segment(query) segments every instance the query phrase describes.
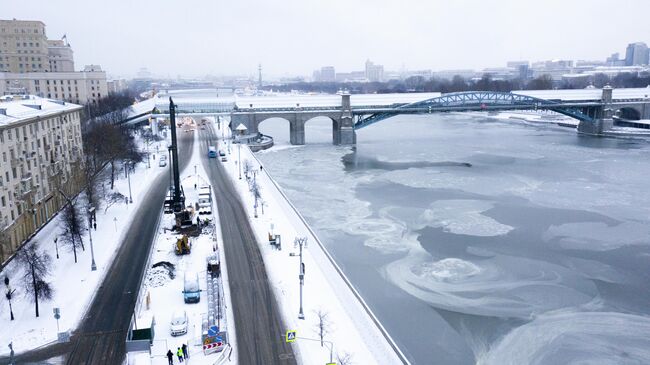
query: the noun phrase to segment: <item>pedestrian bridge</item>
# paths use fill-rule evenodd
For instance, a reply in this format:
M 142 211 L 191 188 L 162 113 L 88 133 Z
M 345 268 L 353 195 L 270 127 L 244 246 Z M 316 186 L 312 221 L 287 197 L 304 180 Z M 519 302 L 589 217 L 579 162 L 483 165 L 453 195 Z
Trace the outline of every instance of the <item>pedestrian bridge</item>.
M 601 89 L 559 90 L 539 90 L 507 92 L 474 91 L 444 94 L 436 93 L 374 94 L 351 95 L 344 93 L 337 95 L 289 95 L 265 97 L 194 98 L 174 98 L 178 116 L 230 115 L 232 122 L 231 126 L 246 125 L 249 134 L 257 134 L 260 123 L 271 118 L 282 118 L 290 123 L 290 143 L 299 145 L 305 143 L 305 125 L 309 120 L 319 117 L 329 118 L 332 122 L 333 143 L 338 144 L 354 144 L 356 140 L 356 131 L 400 114 L 423 114 L 449 112 L 520 110 L 548 110 L 562 114 L 580 121 L 579 131 L 584 133 L 599 134 L 611 124 L 611 117 L 615 114 L 627 119 L 650 119 L 650 88 L 626 89 L 614 89 L 607 87 Z M 167 116 L 169 112 L 167 98 L 159 98 L 151 116 Z

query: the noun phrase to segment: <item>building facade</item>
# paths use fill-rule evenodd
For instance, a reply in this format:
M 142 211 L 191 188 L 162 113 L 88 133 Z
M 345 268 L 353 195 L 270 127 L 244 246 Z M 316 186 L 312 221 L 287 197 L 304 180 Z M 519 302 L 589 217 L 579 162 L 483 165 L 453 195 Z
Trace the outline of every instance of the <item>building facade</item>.
M 80 112 L 83 106 L 29 96 L 23 97 L 15 96 L 13 100 L 0 102 L 0 258 L 3 263 L 33 234 L 59 211 L 63 203 L 59 188 L 72 195 L 80 191 L 79 167 L 83 160 L 83 153 L 80 124 Z
M 49 66 L 51 72 L 74 72 L 74 58 L 72 49 L 69 44 L 68 44 L 62 40 L 48 40 L 47 43 Z
M 0 71 L 12 72 L 16 73 L 25 72 L 45 72 L 50 70 L 47 43 L 47 38 L 45 32 L 45 24 L 40 21 L 20 21 L 15 20 L 0 20 Z
M 14 20 L 0 20 L 0 95 L 36 95 L 41 97 L 57 99 L 80 104 L 94 103 L 101 98 L 108 95 L 108 90 L 105 72 L 97 65 L 86 66 L 82 72 L 75 72 L 73 51 L 67 41 L 59 40 L 48 40 L 45 31 L 45 24 L 39 21 Z
M 641 42 L 635 42 L 637 43 L 632 43 L 627 46 L 626 50 L 625 65 L 627 66 L 648 65 L 650 53 L 648 47 L 645 43 Z
M 108 88 L 106 78 L 106 73 L 95 66 L 90 71 L 70 72 L 42 72 L 16 73 L 0 72 L 0 95 L 36 95 L 40 97 L 62 100 L 73 103 L 82 104 L 95 103 L 103 97 L 108 96 Z
M 335 82 L 336 80 L 336 74 L 335 67 L 331 66 L 325 66 L 321 68 L 320 73 L 320 80 L 318 81 L 327 82 Z
M 375 64 L 368 59 L 365 64 L 365 76 L 368 81 L 373 82 L 382 82 L 384 79 L 384 69 L 383 65 L 379 65 Z

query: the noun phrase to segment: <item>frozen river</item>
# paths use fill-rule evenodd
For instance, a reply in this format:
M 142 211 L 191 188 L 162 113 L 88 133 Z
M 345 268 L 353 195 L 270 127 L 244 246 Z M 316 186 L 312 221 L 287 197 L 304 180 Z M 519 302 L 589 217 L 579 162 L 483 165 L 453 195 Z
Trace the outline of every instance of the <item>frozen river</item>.
M 308 221 L 408 357 L 416 364 L 650 364 L 650 157 L 650 144 L 645 140 L 582 137 L 565 128 L 534 127 L 465 116 L 400 116 L 359 131 L 357 148 L 331 146 L 331 124 L 317 119 L 306 124 L 307 146 L 288 146 L 288 122 L 275 118 L 260 125 L 261 132 L 274 136 L 278 146 L 258 155 Z

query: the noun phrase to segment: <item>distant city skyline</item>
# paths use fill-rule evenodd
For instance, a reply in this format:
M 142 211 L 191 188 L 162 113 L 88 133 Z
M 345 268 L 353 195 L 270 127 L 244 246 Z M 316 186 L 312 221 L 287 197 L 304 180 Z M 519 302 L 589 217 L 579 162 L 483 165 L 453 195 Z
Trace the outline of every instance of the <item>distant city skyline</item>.
M 650 41 L 645 14 L 650 13 L 650 2 L 642 0 L 621 1 L 614 7 L 609 1 L 546 1 L 543 7 L 519 1 L 483 1 L 425 2 L 410 0 L 397 3 L 386 0 L 362 0 L 351 2 L 340 0 L 302 2 L 249 0 L 226 2 L 195 0 L 164 5 L 155 1 L 116 1 L 109 4 L 71 0 L 60 0 L 55 3 L 45 2 L 36 7 L 29 3 L 13 2 L 10 10 L 1 15 L 5 19 L 41 20 L 45 23 L 48 38 L 57 39 L 66 34 L 75 51 L 78 66 L 97 62 L 111 75 L 133 77 L 142 66 L 148 68 L 154 75 L 193 77 L 208 75 L 243 75 L 257 77 L 258 65 L 262 63 L 264 78 L 301 75 L 310 76 L 314 70 L 330 65 L 341 71 L 364 70 L 364 62 L 369 59 L 388 70 L 421 70 L 476 69 L 505 66 L 508 61 L 527 60 L 532 62 L 551 59 L 586 60 L 603 60 L 613 53 L 625 54 L 627 44 Z

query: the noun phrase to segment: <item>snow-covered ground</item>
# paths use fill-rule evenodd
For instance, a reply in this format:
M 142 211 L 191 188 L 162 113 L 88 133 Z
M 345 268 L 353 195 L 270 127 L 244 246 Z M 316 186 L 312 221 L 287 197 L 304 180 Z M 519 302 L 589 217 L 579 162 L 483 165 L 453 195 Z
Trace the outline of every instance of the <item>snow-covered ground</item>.
M 342 357 L 349 353 L 348 364 L 397 364 L 401 361 L 357 298 L 336 269 L 325 250 L 303 220 L 265 170 L 260 170 L 260 163 L 247 146 L 232 145 L 230 158 L 224 163 L 230 177 L 239 191 L 256 234 L 269 276 L 288 330 L 296 330 L 298 339 L 293 347 L 301 364 L 321 364 L 330 361 L 329 346 L 321 347 L 320 342 L 309 340 L 318 338 L 318 312 L 327 313 L 327 333 L 324 339 L 333 343 L 334 362 L 338 363 L 337 354 Z M 238 179 L 238 156 L 240 152 L 242 161 L 248 160 L 256 174 L 264 205 L 258 208 L 258 218 L 254 217 L 254 201 L 246 178 Z M 299 261 L 294 241 L 295 237 L 307 237 L 308 247 L 302 251 L 305 265 L 305 281 L 303 299 L 304 320 L 298 319 L 299 307 Z M 268 244 L 268 235 L 271 230 L 275 234 L 280 234 L 282 239 L 282 250 L 278 251 Z
M 174 247 L 178 234 L 169 230 L 174 224 L 174 215 L 168 214 L 162 217 L 141 291 L 141 308 L 136 308 L 138 325 L 142 326 L 151 323 L 150 318 L 155 318 L 155 337 L 150 353 L 130 354 L 128 364 L 168 364 L 166 354 L 169 348 L 173 352 L 184 343 L 189 346 L 191 364 L 212 365 L 219 358 L 219 354 L 203 355 L 201 339 L 202 319 L 208 312 L 208 303 L 206 291 L 206 257 L 213 255 L 216 250 L 221 250 L 222 237 L 216 208 L 213 204 L 212 215 L 200 215 L 201 220 L 211 219 L 210 226 L 205 228 L 200 236 L 191 239 L 191 254 L 179 256 L 175 254 Z M 181 172 L 181 180 L 186 198 L 186 205 L 194 205 L 198 200 L 198 191 L 193 187 L 210 184 L 200 158 L 200 143 L 195 140 L 193 155 L 185 170 Z M 225 305 L 225 322 L 221 321 L 220 326 L 227 329 L 230 346 L 225 351 L 229 356 L 231 365 L 237 363 L 236 340 L 234 322 L 227 319 L 233 318 L 224 255 L 219 252 L 221 259 L 221 268 Z M 183 298 L 184 273 L 188 271 L 198 272 L 202 292 L 199 303 L 185 304 Z M 170 320 L 173 312 L 178 310 L 187 312 L 189 322 L 187 335 L 173 337 L 170 332 Z M 174 278 L 170 278 L 169 271 L 161 267 L 154 268 L 150 266 L 165 261 L 174 265 Z M 147 309 L 146 296 L 150 296 L 150 304 Z
M 156 159 L 152 161 L 149 169 L 146 162 L 137 165 L 130 177 L 133 204 L 118 203 L 96 212 L 97 220 L 97 230 L 92 231 L 95 259 L 97 270 L 91 272 L 91 255 L 88 234 L 84 238 L 85 251 L 78 250 L 78 262 L 74 263 L 73 253 L 59 244 L 59 259 L 56 258 L 56 250 L 54 239 L 61 234 L 60 215 L 56 216 L 39 231 L 32 240 L 37 241 L 42 249 L 51 256 L 53 264 L 50 281 L 54 289 L 53 299 L 49 301 L 39 300 L 40 317 L 35 317 L 34 305 L 25 295 L 25 288 L 19 284 L 23 271 L 14 260 L 8 264 L 0 274 L 3 279 L 5 275 L 10 278 L 12 287 L 16 289 L 12 303 L 15 320 L 11 322 L 8 303 L 4 297 L 0 302 L 0 345 L 0 354 L 8 354 L 9 350 L 6 344 L 13 342 L 15 353 L 24 352 L 57 340 L 57 322 L 53 316 L 53 308 L 60 308 L 59 330 L 62 332 L 75 329 L 83 316 L 106 272 L 121 241 L 128 228 L 133 215 L 153 180 L 168 169 L 158 166 L 158 156 L 166 153 L 166 142 L 162 141 L 157 143 L 160 153 L 156 153 Z M 123 169 L 116 173 L 115 191 L 129 197 L 129 185 Z M 110 185 L 105 184 L 103 188 L 110 192 Z M 149 147 L 155 152 L 156 143 Z M 77 199 L 84 199 L 83 194 Z

